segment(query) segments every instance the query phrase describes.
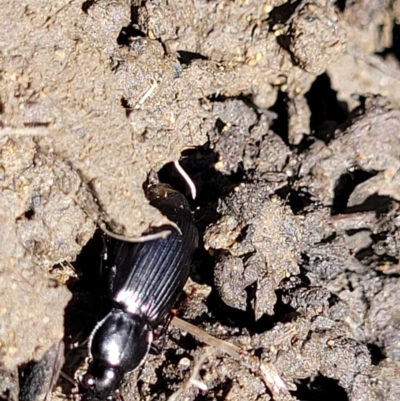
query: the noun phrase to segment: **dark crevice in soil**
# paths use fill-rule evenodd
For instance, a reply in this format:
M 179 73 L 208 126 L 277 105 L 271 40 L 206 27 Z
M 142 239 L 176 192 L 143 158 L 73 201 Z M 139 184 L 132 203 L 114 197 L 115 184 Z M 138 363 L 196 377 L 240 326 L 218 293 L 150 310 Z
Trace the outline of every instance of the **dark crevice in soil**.
M 400 61 L 400 24 L 396 23 L 396 21 L 393 21 L 392 36 L 392 46 L 388 48 L 386 48 L 382 51 L 377 53 L 376 54 L 384 59 L 389 58 L 387 57 L 392 56 L 396 57 L 397 61 Z
M 199 53 L 192 52 L 188 51 L 181 50 L 177 51 L 178 56 L 178 60 L 181 64 L 185 65 L 189 65 L 193 60 L 207 60 L 209 59 L 205 56 Z
M 209 100 L 211 102 L 222 102 L 222 103 L 229 99 L 230 99 L 230 97 L 223 95 L 219 93 L 214 93 L 208 96 L 207 95 L 207 100 Z
M 131 20 L 128 26 L 122 28 L 117 38 L 118 45 L 123 46 L 130 46 L 130 41 L 131 43 L 132 38 L 147 37 L 145 33 L 139 29 L 138 22 L 138 12 L 139 6 L 131 6 Z
M 348 104 L 337 99 L 337 91 L 333 90 L 331 86 L 331 82 L 328 74 L 324 73 L 316 78 L 310 89 L 305 95 L 311 112 L 310 125 L 311 132 L 315 134 L 316 137 L 327 143 L 332 139 L 335 131 L 339 126 L 345 123 L 349 115 Z
M 371 344 L 367 344 L 368 349 L 371 357 L 371 361 L 373 365 L 377 366 L 382 361 L 386 358 L 383 348 L 373 343 L 369 343 Z
M 274 8 L 270 13 L 267 21 L 269 25 L 271 31 L 276 24 L 285 24 L 289 19 L 295 11 L 296 9 L 302 2 L 301 0 L 291 2 L 290 1 L 283 4 Z
M 245 105 L 254 110 L 258 117 L 262 116 L 258 108 L 254 103 L 251 95 L 248 95 L 240 94 L 236 96 L 226 96 L 218 93 L 214 93 L 206 97 L 209 102 L 218 102 L 223 103 L 227 101 L 228 100 L 238 100 L 242 101 Z
M 102 319 L 108 309 L 108 302 L 105 295 L 108 293 L 107 272 L 101 269 L 102 263 L 102 258 L 104 247 L 103 234 L 98 230 L 93 237 L 82 250 L 73 265 L 78 277 L 77 279 L 70 279 L 67 285 L 73 296 L 66 308 L 64 320 L 65 333 L 64 337 L 65 347 L 65 361 L 63 369 L 64 372 L 72 378 L 78 366 L 87 355 L 87 346 L 86 341 L 98 321 Z M 61 380 L 61 386 L 65 394 L 71 394 L 72 384 L 65 380 Z M 73 352 L 67 352 L 72 346 L 76 347 L 76 343 L 81 345 Z
M 223 302 L 220 296 L 217 291 L 213 289 L 211 293 L 207 299 L 206 304 L 213 317 L 220 323 L 225 326 L 230 327 L 241 328 L 245 328 L 249 330 L 254 332 L 254 319 L 252 315 L 253 314 L 251 310 L 244 311 L 230 307 Z
M 298 380 L 297 387 L 297 391 L 291 393 L 299 400 L 316 401 L 348 401 L 349 399 L 347 395 L 345 390 L 339 385 L 337 380 L 326 377 L 320 374 L 320 375 L 313 377 Z
M 0 395 L 0 401 L 10 401 L 11 397 L 10 398 L 11 394 L 11 391 L 9 389 L 4 392 L 4 393 Z
M 278 323 L 285 323 L 291 322 L 300 315 L 293 307 L 283 300 L 283 291 L 277 291 L 277 301 L 274 307 L 274 314 L 271 316 L 265 314 L 256 322 L 252 304 L 255 294 L 255 284 L 246 288 L 248 302 L 246 311 L 241 310 L 227 306 L 221 299 L 217 291 L 213 290 L 207 300 L 206 305 L 212 314 L 214 319 L 224 326 L 228 327 L 244 329 L 251 335 L 263 333 L 273 328 Z
M 373 194 L 366 199 L 362 204 L 346 208 L 345 213 L 355 213 L 362 212 L 375 211 L 378 217 L 386 213 L 391 209 L 392 205 L 392 199 L 388 196 L 382 196 L 377 194 Z
M 329 298 L 328 299 L 328 303 L 330 308 L 339 303 L 340 301 L 340 297 L 335 294 L 331 293 Z
M 354 175 L 350 172 L 344 172 L 339 178 L 336 183 L 334 191 L 334 195 L 332 209 L 332 213 L 331 211 L 332 216 L 342 213 L 346 210 L 347 203 L 349 200 L 350 196 L 357 184 L 354 181 Z
M 291 59 L 291 62 L 294 64 L 292 65 L 298 66 L 298 62 L 294 56 L 293 53 L 290 48 L 290 37 L 287 35 L 280 35 L 276 39 L 280 47 L 288 53 Z
M 83 2 L 81 8 L 83 12 L 87 13 L 91 6 L 94 5 L 97 0 L 88 0 Z
M 199 249 L 195 253 L 193 257 L 192 267 L 191 278 L 198 283 L 201 284 L 213 285 L 215 260 L 204 248 L 203 243 L 200 243 Z
M 171 334 L 169 337 L 178 347 L 188 352 L 192 351 L 197 349 L 199 341 L 194 337 L 190 334 L 186 334 L 188 335 L 182 336 L 179 335 L 179 338 L 175 339 Z M 179 357 L 182 358 L 182 355 Z
M 33 208 L 31 208 L 26 211 L 25 210 L 24 217 L 29 220 L 33 219 L 34 215 L 35 217 L 35 212 Z
M 315 142 L 317 140 L 312 136 L 308 135 L 304 135 L 300 143 L 297 145 L 293 147 L 294 152 L 299 155 L 306 152 Z
M 392 31 L 392 45 L 391 49 L 392 53 L 396 56 L 397 60 L 400 61 L 400 24 L 396 23 L 394 23 Z
M 339 12 L 344 12 L 344 11 L 346 7 L 346 2 L 348 1 L 344 0 L 338 0 L 334 2 L 334 6 L 338 9 Z
M 274 193 L 278 196 L 288 204 L 295 215 L 299 214 L 306 208 L 312 204 L 312 199 L 311 195 L 307 192 L 300 190 L 293 189 L 289 184 L 285 186 L 280 188 Z
M 342 174 L 337 181 L 335 185 L 334 192 L 334 196 L 331 215 L 334 215 L 344 213 L 346 210 L 347 204 L 351 194 L 355 190 L 356 186 L 372 177 L 377 174 L 374 172 L 369 172 L 362 170 L 355 170 L 351 171 L 347 171 Z M 355 210 L 352 210 L 353 213 Z
M 276 113 L 277 117 L 273 122 L 270 128 L 274 132 L 283 140 L 285 144 L 289 146 L 289 124 L 288 103 L 287 103 L 289 99 L 287 93 L 279 91 L 275 104 L 269 109 L 272 112 Z
M 225 122 L 223 121 L 219 118 L 217 118 L 215 122 L 215 129 L 219 132 L 217 133 L 221 133 L 223 129 L 225 126 Z
M 49 127 L 50 125 L 50 123 L 48 122 L 36 122 L 32 121 L 34 122 L 27 122 L 23 124 L 25 125 L 23 126 L 32 128 L 39 127 Z
M 291 289 L 293 290 L 304 287 L 308 287 L 311 285 L 311 281 L 309 277 L 309 273 L 313 271 L 310 267 L 310 258 L 306 253 L 302 253 L 301 256 L 301 261 L 299 265 L 300 273 L 296 278 L 301 281 L 297 282 L 294 282 L 297 284 Z
M 262 316 L 256 323 L 253 316 L 253 324 L 247 328 L 252 335 L 256 333 L 260 334 L 270 330 L 278 323 L 289 323 L 295 321 L 296 318 L 300 316 L 300 313 L 295 310 L 291 305 L 284 301 L 283 291 L 278 290 L 276 293 L 277 297 L 277 301 L 274 307 L 274 313 L 272 316 L 266 315 Z
M 133 38 L 141 37 L 145 37 L 146 35 L 139 29 L 135 27 L 130 25 L 122 28 L 117 38 L 117 41 L 118 45 L 123 46 L 130 46 L 131 40 Z
M 121 100 L 121 104 L 124 109 L 125 109 L 126 117 L 128 118 L 133 110 L 128 101 L 126 98 L 122 97 Z
M 355 256 L 359 261 L 365 265 L 370 266 L 395 265 L 399 264 L 399 259 L 393 256 L 387 254 L 385 247 L 385 241 L 387 238 L 387 233 L 381 232 L 382 233 L 372 234 L 370 236 L 373 242 L 369 248 L 362 249 L 355 254 Z
M 315 245 L 324 244 L 328 244 L 333 242 L 337 237 L 337 233 L 335 231 L 328 236 L 324 238 L 322 238 L 320 242 L 317 244 Z

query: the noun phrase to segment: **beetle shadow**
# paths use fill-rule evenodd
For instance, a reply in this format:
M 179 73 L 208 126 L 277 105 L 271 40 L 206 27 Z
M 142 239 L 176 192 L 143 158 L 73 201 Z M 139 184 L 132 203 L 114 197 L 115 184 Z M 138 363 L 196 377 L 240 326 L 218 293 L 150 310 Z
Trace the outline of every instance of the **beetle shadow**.
M 98 229 L 92 238 L 83 248 L 76 260 L 73 264 L 77 277 L 69 280 L 67 286 L 73 295 L 65 310 L 64 322 L 65 332 L 64 336 L 65 348 L 65 362 L 62 370 L 64 374 L 72 378 L 77 370 L 82 364 L 88 353 L 88 341 L 90 334 L 95 326 L 106 314 L 109 309 L 109 302 L 107 301 L 108 283 L 106 271 L 101 272 L 102 257 L 104 246 L 103 235 Z M 61 376 L 59 380 L 59 384 L 64 394 L 72 394 L 74 390 L 73 384 L 68 380 Z

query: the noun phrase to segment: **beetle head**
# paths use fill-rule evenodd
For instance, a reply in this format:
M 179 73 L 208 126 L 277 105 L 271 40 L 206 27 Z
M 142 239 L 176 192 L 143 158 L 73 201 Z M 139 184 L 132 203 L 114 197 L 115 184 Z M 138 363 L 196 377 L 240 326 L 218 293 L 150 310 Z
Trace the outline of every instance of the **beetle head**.
M 98 363 L 94 362 L 90 367 L 90 368 L 83 378 L 82 380 L 82 384 L 87 390 L 89 396 L 99 399 L 106 399 L 113 391 L 117 390 L 122 379 L 123 375 L 116 369 L 112 367 L 102 363 Z
M 113 309 L 95 329 L 90 338 L 90 353 L 92 358 L 87 373 L 82 380 L 82 384 L 88 391 L 88 395 L 101 399 L 107 398 L 109 394 L 118 389 L 124 374 L 139 367 L 144 361 L 147 355 L 152 339 L 152 331 L 148 324 L 138 316 L 132 316 L 119 309 Z

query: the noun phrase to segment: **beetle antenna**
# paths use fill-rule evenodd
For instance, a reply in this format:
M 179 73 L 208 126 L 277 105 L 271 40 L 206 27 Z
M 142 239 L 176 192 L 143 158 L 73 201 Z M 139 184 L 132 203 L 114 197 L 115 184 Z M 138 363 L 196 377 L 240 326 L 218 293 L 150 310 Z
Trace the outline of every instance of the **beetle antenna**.
M 105 232 L 109 237 L 122 241 L 136 243 L 141 243 L 151 241 L 158 239 L 164 239 L 168 237 L 171 233 L 171 231 L 169 230 L 165 230 L 155 233 L 151 234 L 147 234 L 139 237 L 128 237 L 114 233 L 106 228 L 104 224 L 100 222 L 99 226 L 103 232 Z M 181 233 L 181 231 L 178 227 L 178 232 Z M 175 229 L 175 225 L 171 224 Z
M 192 197 L 193 201 L 196 197 L 197 193 L 195 184 L 186 172 L 179 163 L 180 162 L 176 160 L 174 163 L 175 167 L 182 177 L 186 182 L 191 192 Z

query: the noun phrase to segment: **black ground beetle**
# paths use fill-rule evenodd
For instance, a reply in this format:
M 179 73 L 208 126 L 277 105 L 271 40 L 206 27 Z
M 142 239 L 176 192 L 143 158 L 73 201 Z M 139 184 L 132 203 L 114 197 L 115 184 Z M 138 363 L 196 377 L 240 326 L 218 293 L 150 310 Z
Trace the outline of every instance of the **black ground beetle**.
M 119 387 L 125 373 L 135 369 L 144 363 L 150 347 L 155 327 L 167 316 L 181 291 L 189 275 L 192 256 L 198 242 L 198 232 L 193 223 L 192 215 L 187 200 L 183 195 L 166 185 L 161 184 L 150 187 L 145 193 L 150 202 L 175 224 L 152 229 L 149 233 L 153 234 L 170 231 L 168 236 L 145 242 L 135 243 L 118 240 L 113 240 L 113 245 L 108 256 L 112 262 L 109 279 L 112 308 L 103 320 L 97 324 L 91 335 L 89 347 L 91 360 L 88 370 L 82 380 L 82 384 L 87 390 L 90 397 L 105 399 Z

